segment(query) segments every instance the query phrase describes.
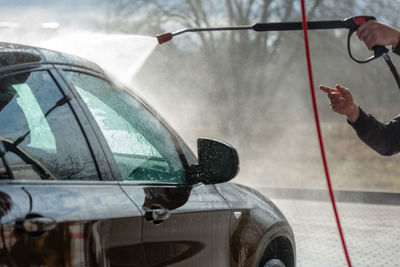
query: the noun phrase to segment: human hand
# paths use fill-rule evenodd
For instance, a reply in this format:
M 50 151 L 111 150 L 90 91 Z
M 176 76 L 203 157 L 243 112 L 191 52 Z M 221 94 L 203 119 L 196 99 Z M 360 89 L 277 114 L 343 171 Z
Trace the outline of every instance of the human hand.
M 360 113 L 358 105 L 356 104 L 350 91 L 346 88 L 342 86 L 337 84 L 336 88 L 332 88 L 322 85 L 320 87 L 321 90 L 325 92 L 328 96 L 330 100 L 330 105 L 332 110 L 340 114 L 347 116 L 348 120 L 353 123 L 358 119 Z
M 364 42 L 369 50 L 376 45 L 383 45 L 381 46 L 391 45 L 394 47 L 399 43 L 400 39 L 400 32 L 399 30 L 385 24 L 378 22 L 374 20 L 369 20 L 361 25 L 358 29 L 356 33 L 360 40 Z

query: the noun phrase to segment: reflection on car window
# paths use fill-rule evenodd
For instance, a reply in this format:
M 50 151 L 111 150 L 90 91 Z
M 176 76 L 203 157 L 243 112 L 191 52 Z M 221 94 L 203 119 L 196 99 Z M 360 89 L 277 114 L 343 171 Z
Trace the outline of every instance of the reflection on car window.
M 0 140 L 7 151 L 6 156 L 16 179 L 58 179 L 97 180 L 98 176 L 95 165 L 85 139 L 75 118 L 68 105 L 67 101 L 50 75 L 47 71 L 36 71 L 10 76 L 0 79 Z M 6 178 L 4 166 L 0 162 L 0 178 Z
M 89 107 L 97 107 L 91 110 L 97 122 L 103 130 L 103 133 L 109 143 L 111 149 L 113 153 L 132 154 L 147 157 L 161 157 L 157 150 L 128 122 L 120 115 L 97 98 L 97 97 L 77 86 L 76 87 L 77 90 Z M 112 120 L 108 120 L 105 118 L 115 118 Z
M 101 130 L 113 154 L 123 179 L 128 181 L 149 182 L 157 182 L 184 183 L 184 169 L 174 142 L 170 132 L 145 108 L 128 94 L 103 80 L 89 75 L 76 72 L 66 72 L 67 77 L 74 86 L 88 107 Z
M 54 152 L 56 149 L 55 138 L 47 122 L 44 118 L 44 114 L 41 109 L 36 99 L 31 90 L 27 84 L 17 84 L 12 86 L 16 91 L 18 95 L 16 99 L 17 103 L 23 112 L 26 118 L 28 126 L 30 130 L 30 142 L 27 146 L 45 150 L 49 152 Z

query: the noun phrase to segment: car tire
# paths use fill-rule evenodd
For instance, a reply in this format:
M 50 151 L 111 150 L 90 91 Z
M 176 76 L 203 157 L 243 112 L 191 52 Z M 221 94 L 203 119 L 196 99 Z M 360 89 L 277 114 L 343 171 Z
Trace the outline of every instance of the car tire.
M 281 261 L 278 259 L 273 259 L 269 260 L 269 261 L 265 263 L 263 267 L 285 267 L 285 264 Z

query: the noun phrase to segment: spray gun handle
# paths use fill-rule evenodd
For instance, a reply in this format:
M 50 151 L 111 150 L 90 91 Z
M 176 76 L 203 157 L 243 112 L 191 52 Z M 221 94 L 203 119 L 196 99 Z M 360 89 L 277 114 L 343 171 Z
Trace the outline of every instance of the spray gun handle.
M 384 46 L 378 45 L 377 45 L 373 47 L 374 54 L 374 58 L 376 58 L 388 53 L 389 50 Z
M 355 61 L 359 63 L 366 63 L 381 56 L 383 56 L 383 57 L 385 61 L 388 65 L 392 73 L 399 88 L 400 90 L 400 76 L 390 58 L 388 54 L 388 50 L 385 46 L 377 45 L 373 47 L 372 48 L 374 52 L 374 55 L 367 59 L 362 61 L 356 59 L 352 56 L 350 46 L 350 39 L 353 33 L 357 31 L 360 26 L 364 23 L 370 20 L 376 20 L 375 17 L 369 16 L 359 16 L 355 17 L 351 17 L 343 20 L 347 23 L 349 23 L 349 31 L 347 44 L 348 46 L 348 52 L 350 57 Z
M 361 25 L 370 20 L 376 20 L 376 18 L 372 16 L 353 16 L 355 17 L 351 17 L 344 19 L 344 22 L 349 25 L 348 26 L 349 30 L 347 43 L 349 56 L 352 59 L 358 63 L 366 63 L 379 57 L 387 53 L 388 51 L 389 50 L 385 47 L 380 45 L 377 45 L 372 48 L 374 52 L 374 55 L 364 60 L 359 60 L 353 57 L 350 46 L 350 40 L 353 33 L 356 32 Z

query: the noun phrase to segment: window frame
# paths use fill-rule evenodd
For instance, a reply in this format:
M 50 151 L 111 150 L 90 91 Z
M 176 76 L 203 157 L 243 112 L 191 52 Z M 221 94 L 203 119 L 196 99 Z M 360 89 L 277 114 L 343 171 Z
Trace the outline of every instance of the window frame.
M 179 136 L 161 117 L 158 113 L 153 110 L 144 100 L 125 87 L 115 84 L 112 79 L 105 74 L 96 72 L 85 68 L 80 68 L 75 66 L 59 65 L 56 68 L 59 73 L 59 75 L 63 77 L 64 82 L 68 84 L 69 89 L 80 104 L 82 109 L 89 121 L 96 134 L 98 141 L 102 147 L 104 154 L 114 178 L 116 180 L 123 182 L 124 184 L 147 185 L 155 186 L 160 185 L 168 185 L 172 186 L 175 185 L 179 186 L 184 185 L 189 185 L 193 184 L 189 172 L 190 164 L 194 164 L 193 161 L 189 163 L 188 159 L 182 149 L 181 144 L 185 144 L 183 140 Z M 170 134 L 176 150 L 182 163 L 185 175 L 185 179 L 184 183 L 155 182 L 131 181 L 126 181 L 122 179 L 119 169 L 113 154 L 101 130 L 86 104 L 74 87 L 68 80 L 63 71 L 70 71 L 89 75 L 107 82 L 121 89 L 126 89 L 125 92 L 135 100 L 153 116 L 168 132 Z M 193 158 L 196 159 L 196 158 L 189 148 L 185 148 L 193 154 Z
M 29 67 L 14 68 L 8 71 L 5 71 L 0 74 L 0 78 L 3 78 L 24 73 L 29 72 L 38 72 L 43 71 L 48 73 L 53 80 L 61 94 L 69 98 L 68 105 L 74 117 L 83 136 L 87 146 L 90 154 L 94 163 L 98 178 L 95 182 L 108 181 L 115 181 L 114 179 L 110 179 L 109 170 L 103 167 L 104 164 L 98 164 L 102 161 L 99 153 L 99 149 L 95 149 L 101 145 L 97 144 L 97 140 L 92 137 L 93 135 L 90 130 L 83 126 L 84 122 L 82 122 L 83 117 L 78 115 L 82 112 L 75 100 L 75 99 L 70 92 L 69 88 L 61 77 L 53 64 L 43 64 Z M 72 182 L 88 182 L 88 180 L 69 180 Z M 55 182 L 65 180 L 57 180 L 56 178 Z M 21 182 L 31 181 L 29 180 L 25 180 Z M 89 123 L 88 121 L 85 123 Z

